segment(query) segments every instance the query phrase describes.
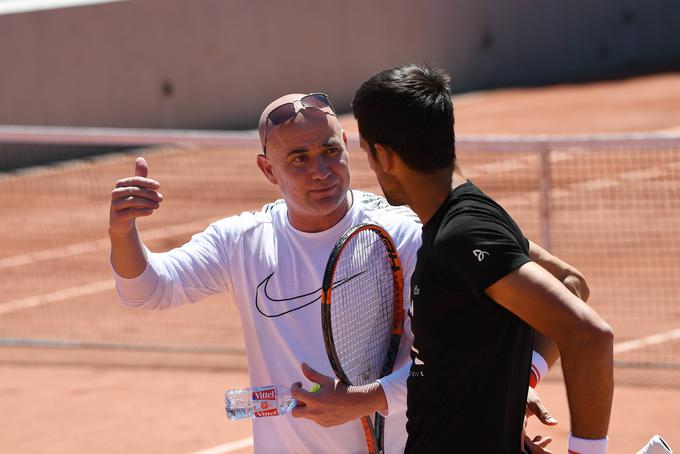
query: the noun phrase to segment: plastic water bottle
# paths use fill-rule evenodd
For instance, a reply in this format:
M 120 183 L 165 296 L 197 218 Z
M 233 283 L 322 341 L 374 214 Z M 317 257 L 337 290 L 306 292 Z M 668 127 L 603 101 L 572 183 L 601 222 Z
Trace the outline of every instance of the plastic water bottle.
M 227 417 L 231 420 L 237 420 L 280 415 L 289 413 L 297 404 L 296 400 L 292 398 L 289 388 L 283 386 L 271 385 L 269 386 L 240 389 L 227 390 L 225 393 L 225 404 Z

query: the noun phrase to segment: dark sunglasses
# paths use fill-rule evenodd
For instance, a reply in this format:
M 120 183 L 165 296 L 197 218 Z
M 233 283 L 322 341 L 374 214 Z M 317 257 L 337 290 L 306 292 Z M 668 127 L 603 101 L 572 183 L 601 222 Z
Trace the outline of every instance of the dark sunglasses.
M 297 113 L 305 108 L 311 108 L 323 111 L 330 108 L 333 116 L 337 114 L 327 95 L 323 93 L 313 93 L 304 96 L 297 101 L 285 103 L 272 110 L 267 116 L 265 125 L 263 151 L 266 153 L 266 144 L 268 132 L 268 127 L 269 121 L 273 126 L 277 126 L 293 118 Z M 298 109 L 298 102 L 301 107 Z

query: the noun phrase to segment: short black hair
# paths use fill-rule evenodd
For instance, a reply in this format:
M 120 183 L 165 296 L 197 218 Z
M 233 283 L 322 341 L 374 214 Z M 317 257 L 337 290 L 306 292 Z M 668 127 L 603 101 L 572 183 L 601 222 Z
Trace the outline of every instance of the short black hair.
M 449 74 L 442 69 L 425 65 L 409 64 L 382 71 L 369 79 L 356 91 L 352 104 L 353 113 L 358 122 L 360 134 L 368 143 L 373 154 L 377 143 L 390 146 L 409 167 L 422 172 L 426 172 L 453 165 L 455 158 L 454 114 L 449 85 L 451 80 Z

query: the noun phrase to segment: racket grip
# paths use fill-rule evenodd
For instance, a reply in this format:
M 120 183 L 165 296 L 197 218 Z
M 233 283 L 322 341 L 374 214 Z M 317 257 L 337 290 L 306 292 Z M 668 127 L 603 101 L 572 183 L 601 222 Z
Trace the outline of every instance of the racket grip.
M 374 429 L 370 421 L 370 417 L 368 416 L 361 417 L 361 421 L 363 428 L 369 454 L 378 454 L 377 443 L 375 435 Z

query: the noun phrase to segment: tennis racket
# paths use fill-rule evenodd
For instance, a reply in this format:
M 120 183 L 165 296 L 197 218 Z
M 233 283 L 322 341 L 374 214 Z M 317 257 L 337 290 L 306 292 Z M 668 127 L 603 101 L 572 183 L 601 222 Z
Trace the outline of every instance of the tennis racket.
M 365 385 L 392 372 L 403 330 L 403 276 L 395 246 L 389 235 L 382 227 L 372 224 L 361 224 L 349 229 L 336 243 L 330 255 L 325 271 L 322 288 L 322 326 L 325 345 L 329 360 L 337 378 L 347 385 Z M 377 412 L 372 423 L 370 416 L 362 416 L 361 421 L 370 454 L 382 453 L 384 445 L 384 418 Z

